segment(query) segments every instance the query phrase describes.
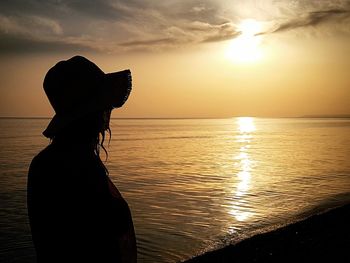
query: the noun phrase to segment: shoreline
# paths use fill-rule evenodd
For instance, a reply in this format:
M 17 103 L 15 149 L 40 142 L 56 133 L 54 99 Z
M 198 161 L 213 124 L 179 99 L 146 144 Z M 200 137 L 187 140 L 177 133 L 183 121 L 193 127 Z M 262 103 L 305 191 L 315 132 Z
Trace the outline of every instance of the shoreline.
M 207 252 L 184 261 L 183 263 L 232 262 L 350 262 L 350 203 L 317 213 L 299 221 L 289 224 L 265 233 L 258 234 L 238 242 L 216 250 Z

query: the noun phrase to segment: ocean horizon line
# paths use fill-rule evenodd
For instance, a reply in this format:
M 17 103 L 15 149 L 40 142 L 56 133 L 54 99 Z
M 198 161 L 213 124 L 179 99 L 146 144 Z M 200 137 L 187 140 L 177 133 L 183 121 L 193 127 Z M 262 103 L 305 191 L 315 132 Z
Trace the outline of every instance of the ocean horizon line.
M 184 119 L 182 120 L 189 119 L 219 119 L 242 118 L 257 118 L 276 119 L 291 118 L 289 119 L 298 118 L 302 118 L 300 119 L 307 118 L 313 119 L 322 118 L 340 118 L 338 119 L 346 118 L 350 118 L 350 114 L 339 114 L 335 115 L 313 115 L 291 116 L 248 116 L 250 115 L 242 116 L 219 117 L 113 117 L 110 119 L 127 120 L 143 120 L 141 119 L 148 120 L 179 120 Z M 52 119 L 52 117 L 38 116 L 0 116 L 0 119 Z

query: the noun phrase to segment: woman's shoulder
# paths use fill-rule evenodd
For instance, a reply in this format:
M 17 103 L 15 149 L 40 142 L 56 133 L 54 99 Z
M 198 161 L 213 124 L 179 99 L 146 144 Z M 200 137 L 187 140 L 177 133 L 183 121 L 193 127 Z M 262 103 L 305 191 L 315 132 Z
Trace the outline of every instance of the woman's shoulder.
M 90 177 L 94 177 L 94 175 L 103 173 L 104 169 L 101 166 L 97 156 L 92 152 L 76 149 L 66 149 L 50 144 L 33 158 L 29 168 L 29 177 L 44 177 L 48 180 L 56 180 L 56 182 L 60 181 L 64 182 L 66 179 L 73 180 L 87 179 Z
M 32 161 L 32 165 L 45 164 L 50 164 L 55 163 L 55 164 L 75 162 L 77 165 L 80 161 L 86 165 L 92 164 L 96 165 L 98 162 L 94 153 L 94 152 L 86 147 L 62 147 L 58 145 L 54 144 L 50 144 L 35 156 Z
M 32 160 L 30 166 L 30 170 L 35 171 L 43 171 L 47 169 L 48 168 L 55 168 L 55 166 L 59 167 L 61 166 L 62 168 L 62 163 L 65 159 L 68 160 L 69 152 L 66 157 L 67 158 L 63 158 L 64 154 L 64 153 L 50 144 L 45 148 L 38 153 Z
M 35 170 L 41 167 L 43 163 L 44 164 L 47 163 L 50 159 L 50 145 L 44 149 L 42 150 L 35 156 L 34 157 L 31 162 L 30 167 L 29 169 L 31 170 L 35 169 Z

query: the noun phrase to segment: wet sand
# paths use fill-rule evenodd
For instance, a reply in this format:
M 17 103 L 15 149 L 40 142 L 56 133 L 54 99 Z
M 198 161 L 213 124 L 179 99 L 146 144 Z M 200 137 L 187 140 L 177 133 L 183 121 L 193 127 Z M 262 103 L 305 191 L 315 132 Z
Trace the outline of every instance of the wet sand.
M 237 243 L 193 258 L 184 262 L 189 263 L 220 262 L 316 262 L 350 262 L 350 204 L 349 204 L 315 215 L 301 221 L 297 222 L 267 233 L 257 235 Z

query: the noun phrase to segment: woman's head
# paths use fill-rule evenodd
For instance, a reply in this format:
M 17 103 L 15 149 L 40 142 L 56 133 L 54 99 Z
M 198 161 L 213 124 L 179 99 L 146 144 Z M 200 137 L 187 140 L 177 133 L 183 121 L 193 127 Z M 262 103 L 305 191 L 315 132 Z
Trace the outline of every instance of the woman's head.
M 47 138 L 52 138 L 63 132 L 63 130 L 71 129 L 72 125 L 85 126 L 91 131 L 96 130 L 104 130 L 108 127 L 110 111 L 113 108 L 121 107 L 127 99 L 131 90 L 131 72 L 127 70 L 106 74 L 92 62 L 85 58 L 80 56 L 76 56 L 68 60 L 61 61 L 49 70 L 44 79 L 44 89 L 48 98 L 56 113 L 46 129 L 43 133 Z M 102 120 L 104 125 L 100 126 Z

